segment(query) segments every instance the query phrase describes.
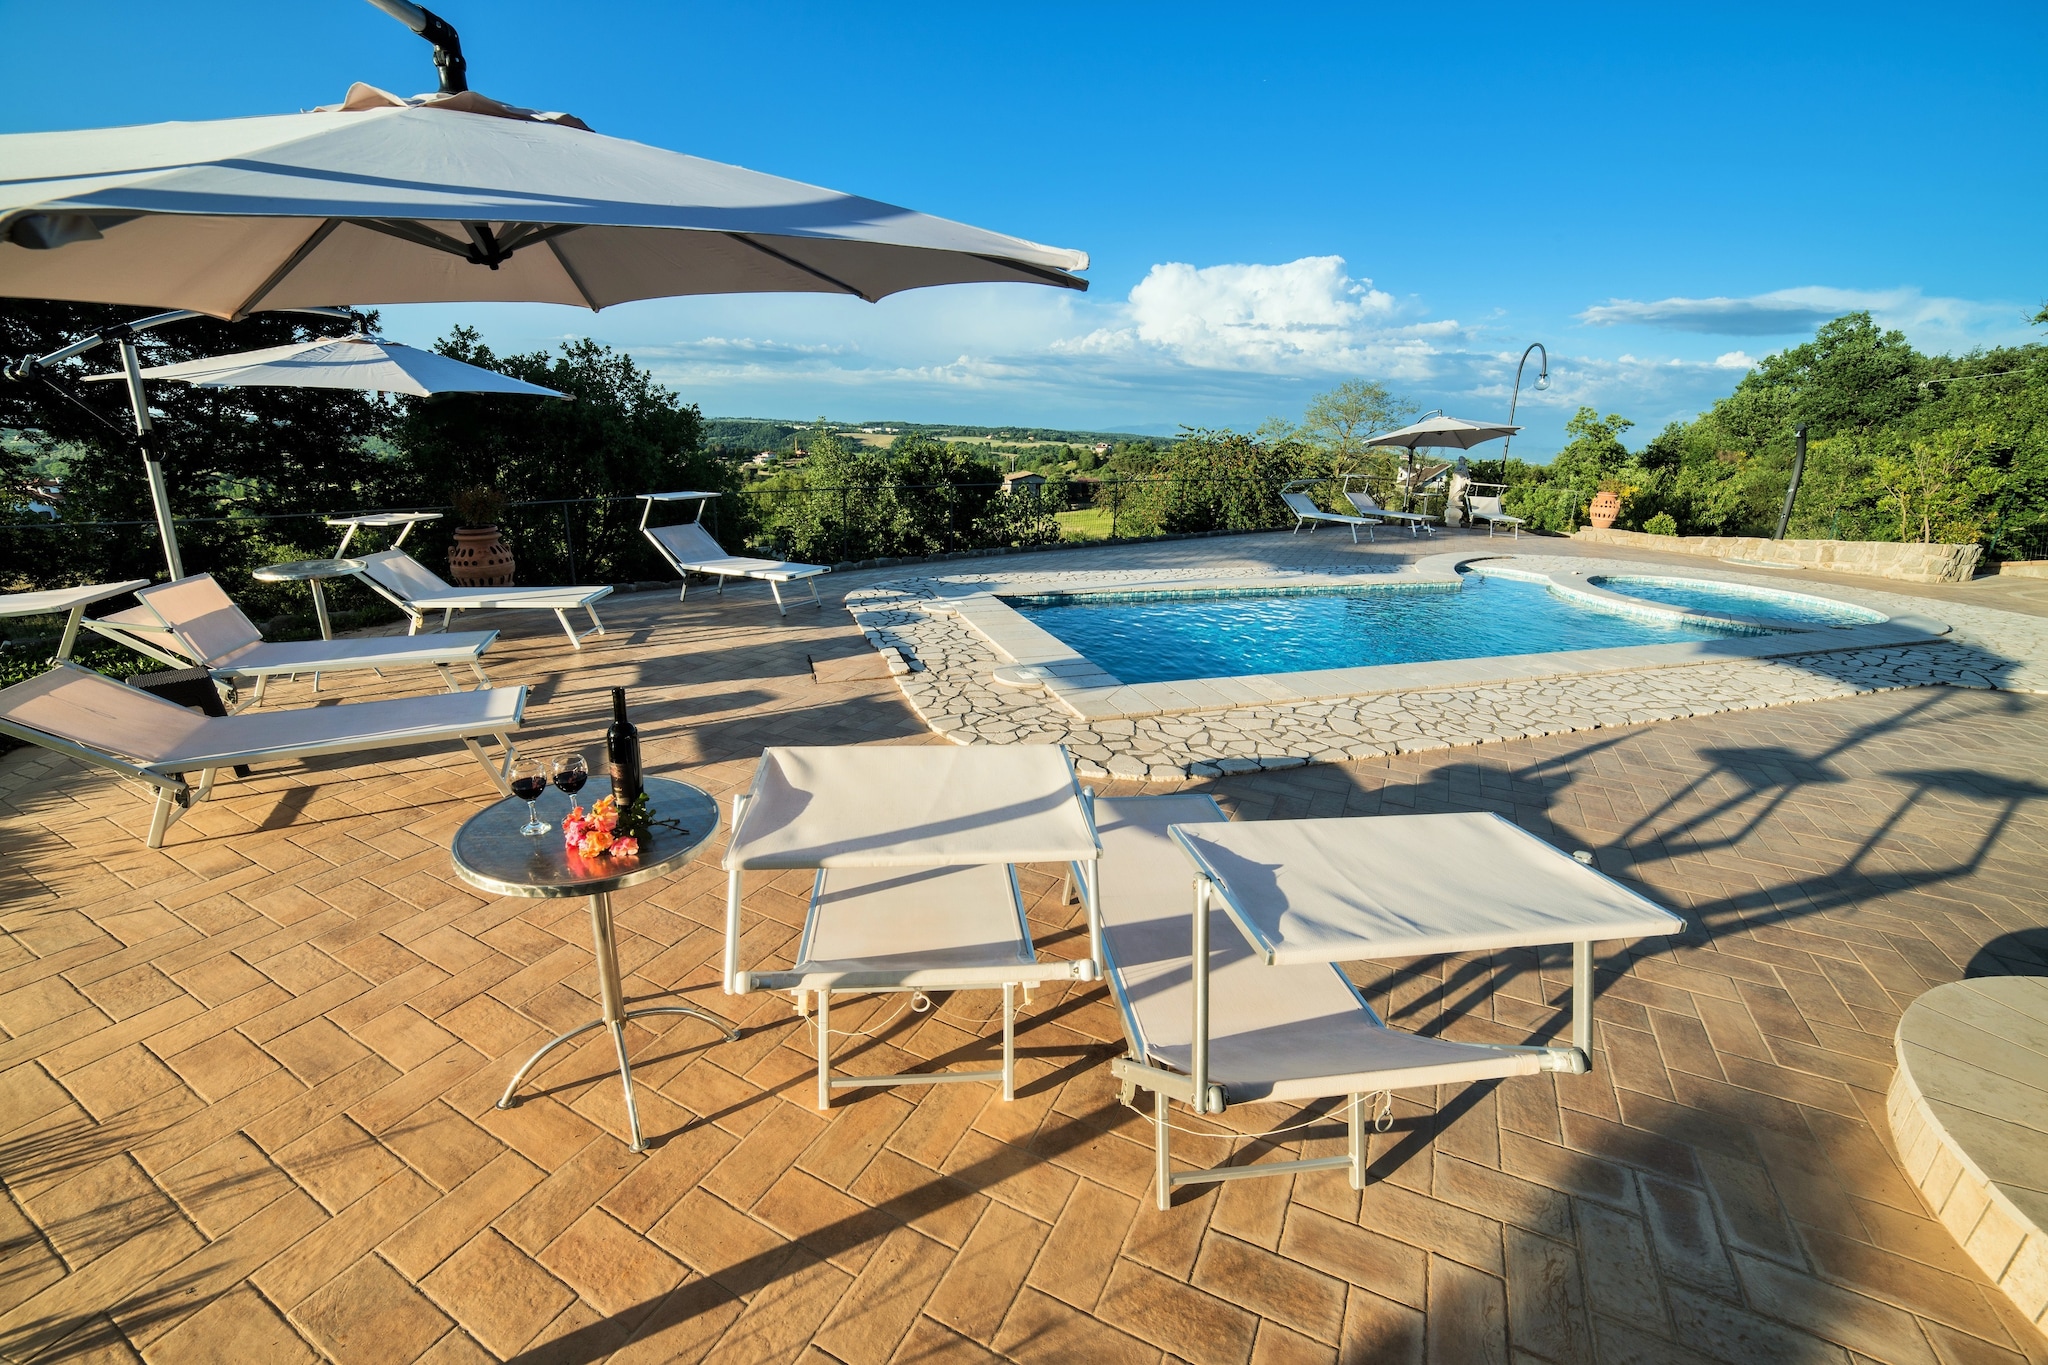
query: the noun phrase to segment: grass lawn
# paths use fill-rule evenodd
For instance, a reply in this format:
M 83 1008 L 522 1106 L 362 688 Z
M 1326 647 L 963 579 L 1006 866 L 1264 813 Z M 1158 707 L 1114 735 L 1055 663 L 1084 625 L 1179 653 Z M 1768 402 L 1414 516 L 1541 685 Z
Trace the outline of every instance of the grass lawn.
M 1056 518 L 1062 529 L 1062 539 L 1070 541 L 1108 540 L 1112 530 L 1112 511 L 1107 508 L 1085 508 L 1057 513 Z

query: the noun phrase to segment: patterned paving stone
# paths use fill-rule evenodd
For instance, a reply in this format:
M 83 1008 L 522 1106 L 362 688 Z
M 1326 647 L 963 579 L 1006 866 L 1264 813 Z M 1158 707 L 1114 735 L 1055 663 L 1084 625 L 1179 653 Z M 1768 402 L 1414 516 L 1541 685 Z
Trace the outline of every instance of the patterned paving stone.
M 1167 1215 L 1151 1208 L 1146 1136 L 1104 1079 L 1120 1035 L 1097 988 L 1041 991 L 1020 1026 L 1020 1098 L 969 1085 L 859 1094 L 820 1118 L 807 1087 L 809 1036 L 784 1001 L 727 999 L 716 984 L 723 881 L 711 858 L 621 904 L 621 953 L 634 995 L 671 995 L 735 1019 L 743 1040 L 715 1044 L 688 1022 L 635 1038 L 654 1152 L 632 1157 L 603 1048 L 569 1049 L 514 1111 L 492 1102 L 537 1039 L 594 1011 L 595 980 L 574 907 L 482 898 L 455 882 L 442 849 L 489 790 L 465 759 L 434 750 L 284 768 L 231 784 L 155 853 L 139 846 L 148 808 L 105 777 L 28 749 L 0 755 L 0 1357 L 11 1359 L 654 1360 L 1705 1360 L 2048 1361 L 2048 1349 L 1951 1243 L 1900 1169 L 1883 1116 L 1892 1027 L 1927 986 L 2024 961 L 2048 922 L 2048 701 L 2009 692 L 1927 687 L 1191 780 L 1244 820 L 1494 809 L 1684 914 L 1688 933 L 1602 956 L 1594 1073 L 1400 1094 L 1362 1199 L 1329 1172 L 1184 1192 Z M 871 649 L 835 600 L 902 571 L 835 577 L 834 610 L 776 618 L 762 594 L 624 596 L 582 656 L 509 618 L 493 676 L 534 686 L 528 746 L 592 745 L 613 684 L 630 687 L 653 766 L 728 797 L 765 743 L 940 743 L 889 679 L 817 683 L 810 664 Z M 1448 1037 L 1525 1041 L 1562 1029 L 1563 955 L 1509 952 L 1373 965 L 1356 979 L 1395 1024 Z M 844 1014 L 876 1036 L 846 1050 L 848 1066 L 893 1069 L 969 1053 L 981 1016 L 941 1001 L 940 1019 Z M 1085 553 L 1154 569 L 1302 550 L 1256 538 Z M 793 947 L 802 893 L 761 891 L 745 926 L 764 954 Z M 1054 868 L 1023 879 L 1042 938 L 1076 929 Z M 1237 1145 L 1223 1135 L 1182 1139 L 1190 1159 L 1220 1159 Z M 1223 1125 L 1263 1130 L 1292 1115 L 1248 1106 Z M 1953 618 L 1975 601 L 1960 587 L 1925 594 Z M 376 684 L 329 683 L 321 698 L 376 695 Z

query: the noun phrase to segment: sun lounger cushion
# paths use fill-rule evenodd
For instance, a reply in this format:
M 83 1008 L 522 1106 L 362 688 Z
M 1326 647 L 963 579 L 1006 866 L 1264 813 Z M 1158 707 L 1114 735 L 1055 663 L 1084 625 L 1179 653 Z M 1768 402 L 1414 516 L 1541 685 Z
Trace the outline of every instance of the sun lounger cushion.
M 644 528 L 647 535 L 654 539 L 679 571 L 787 582 L 830 572 L 826 566 L 729 555 L 699 523 L 687 522 L 671 526 Z
M 277 712 L 208 717 L 80 668 L 58 668 L 0 691 L 0 718 L 154 771 L 178 772 L 276 757 L 308 756 L 511 731 L 521 725 L 525 688 L 497 688 Z
M 464 588 L 448 584 L 403 550 L 387 550 L 363 558 L 365 576 L 416 608 L 428 610 L 486 608 L 555 608 L 586 605 L 611 593 L 610 586 L 524 587 L 486 587 Z
M 1210 1074 L 1231 1102 L 1307 1099 L 1537 1072 L 1542 1059 L 1533 1052 L 1507 1052 L 1410 1034 L 1385 1027 L 1342 973 L 1327 964 L 1270 967 L 1257 957 L 1221 909 L 1210 911 Z M 1168 825 L 1226 824 L 1224 814 L 1208 796 L 1097 798 L 1094 813 L 1103 848 L 1099 892 L 1108 978 L 1132 1040 L 1145 1061 L 1186 1072 L 1192 1065 L 1191 919 L 1194 877 L 1186 855 L 1165 835 Z
M 1321 520 L 1350 525 L 1372 525 L 1371 519 L 1326 511 L 1317 506 L 1306 493 L 1282 493 L 1282 499 L 1300 520 Z
M 472 632 L 432 637 L 376 637 L 327 641 L 268 642 L 208 573 L 140 590 L 136 596 L 175 633 L 181 652 L 190 652 L 215 671 L 257 674 L 475 661 L 496 637 L 496 632 Z

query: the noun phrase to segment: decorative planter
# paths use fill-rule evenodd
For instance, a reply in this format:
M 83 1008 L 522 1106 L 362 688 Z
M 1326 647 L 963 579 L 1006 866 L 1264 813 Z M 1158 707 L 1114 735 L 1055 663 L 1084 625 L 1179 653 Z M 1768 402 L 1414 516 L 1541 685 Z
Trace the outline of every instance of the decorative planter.
M 475 528 L 459 528 L 454 531 L 455 541 L 449 552 L 450 577 L 456 585 L 463 587 L 499 587 L 512 585 L 515 565 L 513 554 L 504 543 L 497 526 Z
M 1589 510 L 1590 522 L 1593 527 L 1600 529 L 1607 529 L 1612 527 L 1620 512 L 1620 498 L 1612 491 L 1600 491 L 1592 499 Z

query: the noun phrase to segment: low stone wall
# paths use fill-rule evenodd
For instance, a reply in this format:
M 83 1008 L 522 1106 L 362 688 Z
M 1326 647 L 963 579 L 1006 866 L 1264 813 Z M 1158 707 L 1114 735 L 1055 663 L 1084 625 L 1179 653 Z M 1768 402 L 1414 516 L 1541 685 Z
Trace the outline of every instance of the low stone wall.
M 1775 540 L 1751 537 L 1663 536 L 1628 531 L 1587 527 L 1574 532 L 1574 540 L 1764 564 L 1861 574 L 1902 581 L 1926 583 L 1966 582 L 1974 575 L 1982 555 L 1982 547 L 1975 545 L 1868 542 L 1848 542 L 1833 540 Z

